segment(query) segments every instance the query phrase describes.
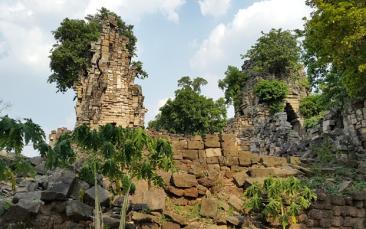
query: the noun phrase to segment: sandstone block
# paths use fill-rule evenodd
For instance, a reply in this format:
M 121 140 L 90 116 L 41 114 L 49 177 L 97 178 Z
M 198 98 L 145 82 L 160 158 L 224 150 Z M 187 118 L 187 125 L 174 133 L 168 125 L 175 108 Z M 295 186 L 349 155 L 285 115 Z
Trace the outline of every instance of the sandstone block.
M 182 150 L 187 149 L 188 145 L 187 140 L 176 140 L 172 141 L 172 146 L 174 150 Z
M 209 148 L 205 150 L 206 154 L 206 156 L 207 158 L 212 157 L 217 157 L 222 156 L 221 149 L 219 148 Z
M 180 189 L 173 186 L 168 186 L 167 190 L 168 192 L 173 194 L 179 197 L 183 196 L 184 194 L 184 189 Z
M 204 142 L 205 148 L 219 148 L 220 146 L 220 140 L 218 135 L 216 134 L 209 134 L 211 135 L 206 135 L 204 139 Z
M 210 157 L 206 158 L 207 165 L 208 164 L 219 164 L 219 157 L 217 156 L 213 157 Z
M 233 176 L 235 182 L 238 187 L 242 187 L 243 186 L 245 182 L 248 177 L 247 173 L 245 172 L 247 171 L 243 171 L 241 172 L 235 173 Z
M 188 141 L 188 149 L 198 149 L 196 150 L 204 149 L 204 146 L 203 141 Z
M 208 198 L 203 198 L 201 202 L 200 216 L 201 215 L 205 217 L 209 217 L 212 218 L 216 217 L 218 210 L 217 201 L 216 199 Z
M 273 176 L 275 172 L 274 173 L 274 168 L 250 168 L 249 171 L 250 176 L 253 177 L 264 177 Z
M 188 197 L 197 198 L 198 196 L 198 189 L 195 187 L 190 187 L 192 188 L 184 189 L 184 196 Z
M 230 206 L 231 205 L 236 211 L 241 211 L 243 207 L 243 203 L 241 199 L 235 195 L 230 195 L 228 202 Z
M 198 159 L 198 150 L 184 150 L 180 151 L 182 152 L 183 159 L 196 160 Z
M 173 182 L 176 187 L 183 188 L 188 188 L 193 187 L 198 185 L 196 184 L 198 184 L 195 176 L 193 175 L 188 174 L 184 173 L 174 173 L 172 177 Z
M 162 229 L 179 229 L 181 228 L 179 224 L 171 222 L 164 222 L 162 226 Z
M 263 164 L 267 167 L 277 167 L 287 165 L 287 159 L 283 157 L 267 156 L 262 156 L 260 160 L 261 160 Z

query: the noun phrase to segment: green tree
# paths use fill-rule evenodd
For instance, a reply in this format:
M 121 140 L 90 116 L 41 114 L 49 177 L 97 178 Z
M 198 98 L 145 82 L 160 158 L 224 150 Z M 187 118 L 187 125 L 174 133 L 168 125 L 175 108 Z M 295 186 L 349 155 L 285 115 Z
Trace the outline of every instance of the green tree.
M 121 35 L 126 36 L 129 40 L 127 47 L 130 53 L 131 57 L 135 56 L 137 39 L 133 33 L 133 26 L 127 24 L 118 16 L 105 8 L 101 8 L 96 15 L 89 15 L 83 20 L 66 18 L 62 21 L 60 26 L 53 32 L 54 37 L 56 41 L 51 51 L 50 60 L 50 66 L 52 73 L 48 79 L 48 83 L 56 83 L 57 91 L 64 92 L 73 87 L 75 83 L 79 80 L 79 77 L 87 75 L 87 70 L 90 65 L 90 61 L 92 56 L 91 47 L 91 42 L 98 40 L 102 27 L 102 22 L 110 16 L 115 16 L 117 19 L 117 24 Z M 142 68 L 142 63 L 139 61 L 134 61 L 130 63 L 137 71 L 137 77 L 143 78 L 147 77 L 147 73 Z
M 117 195 L 124 195 L 124 199 L 121 214 L 121 221 L 120 228 L 124 228 L 124 221 L 126 217 L 126 212 L 128 204 L 128 198 L 130 191 L 134 190 L 133 179 L 142 179 L 150 181 L 159 186 L 164 186 L 163 180 L 157 173 L 157 169 L 170 170 L 173 168 L 172 158 L 173 152 L 170 144 L 166 140 L 150 137 L 142 128 L 127 128 L 117 127 L 111 124 L 108 124 L 97 129 L 91 129 L 85 125 L 77 127 L 72 134 L 58 140 L 59 141 L 68 141 L 67 145 L 74 144 L 77 148 L 80 154 L 87 156 L 82 171 L 81 177 L 93 182 L 97 188 L 97 174 L 101 174 L 109 178 L 109 180 L 115 184 L 112 191 Z M 103 224 L 101 217 L 101 210 L 96 196 L 96 223 L 101 229 Z M 63 150 L 63 155 L 74 155 L 74 151 L 72 147 L 65 147 Z M 58 153 L 57 157 L 63 156 Z M 96 194 L 98 190 L 96 187 Z M 53 159 L 50 164 L 54 161 Z
M 305 52 L 303 58 L 308 70 L 308 74 L 313 87 L 316 87 L 323 91 L 328 101 L 334 103 L 341 102 L 346 98 L 365 98 L 366 92 L 366 38 L 366 5 L 365 1 L 351 0 L 308 0 L 307 4 L 313 8 L 312 17 L 306 20 L 305 29 L 303 32 L 304 38 L 303 44 Z
M 301 50 L 297 43 L 297 37 L 289 31 L 283 31 L 280 29 L 273 29 L 268 33 L 263 33 L 262 31 L 262 36 L 258 39 L 256 44 L 244 55 L 242 55 L 242 58 L 246 58 L 250 60 L 252 65 L 251 70 L 258 72 L 263 72 L 276 75 L 277 76 L 288 73 L 289 71 L 293 72 L 299 69 L 301 65 L 299 63 Z
M 304 117 L 305 118 L 309 118 L 313 116 L 319 115 L 320 112 L 324 110 L 324 103 L 322 95 L 318 94 L 313 94 L 301 99 L 299 108 L 300 112 Z
M 285 106 L 284 103 L 284 99 L 287 95 L 288 93 L 288 89 L 287 84 L 283 82 L 278 80 L 261 80 L 256 84 L 255 88 L 255 92 L 256 94 L 259 98 L 260 102 L 262 102 L 268 105 L 269 105 L 272 114 L 283 111 Z
M 247 211 L 261 213 L 264 215 L 266 220 L 273 219 L 279 221 L 284 229 L 288 226 L 291 220 L 294 225 L 296 222 L 296 217 L 305 209 L 309 208 L 313 200 L 316 200 L 316 194 L 306 186 L 298 179 L 294 177 L 284 178 L 272 178 L 270 177 L 265 180 L 263 185 L 254 184 L 247 189 L 244 194 L 246 199 L 245 208 Z
M 14 160 L 5 161 L 1 160 L 0 163 L 0 180 L 10 181 L 12 183 L 12 187 L 15 191 L 15 179 L 17 175 L 22 176 L 32 176 L 36 174 L 33 168 L 25 158 L 21 154 L 22 151 L 25 145 L 32 143 L 34 149 L 38 150 L 43 156 L 50 148 L 45 141 L 45 136 L 44 132 L 39 125 L 33 123 L 31 119 L 24 119 L 24 121 L 16 120 L 11 118 L 7 116 L 2 116 L 4 117 L 0 117 L 0 150 L 4 150 L 11 154 L 14 154 Z
M 226 110 L 224 98 L 219 99 L 215 101 L 200 94 L 201 86 L 207 84 L 206 80 L 199 77 L 192 80 L 188 77 L 182 77 L 178 82 L 179 89 L 175 91 L 175 99 L 169 99 L 165 105 L 160 108 L 160 114 L 157 115 L 153 121 L 149 122 L 149 128 L 160 130 L 162 129 L 173 133 L 190 134 L 203 134 L 223 131 L 222 130 L 226 123 Z
M 247 78 L 246 74 L 242 71 L 241 71 L 236 67 L 232 66 L 228 66 L 224 79 L 218 81 L 218 85 L 220 89 L 224 90 L 225 94 L 225 99 L 226 104 L 233 104 L 236 113 L 239 109 L 242 101 L 240 100 L 242 99 L 241 95 L 241 91 L 244 85 Z

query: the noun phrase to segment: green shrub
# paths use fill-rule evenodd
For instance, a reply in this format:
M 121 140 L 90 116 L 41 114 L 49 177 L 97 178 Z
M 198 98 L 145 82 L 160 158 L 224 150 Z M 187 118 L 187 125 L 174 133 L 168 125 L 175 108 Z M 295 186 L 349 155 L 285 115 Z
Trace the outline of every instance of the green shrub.
M 245 191 L 244 195 L 246 199 L 245 209 L 251 212 L 255 212 L 263 214 L 267 220 L 274 219 L 279 221 L 284 229 L 290 224 L 290 220 L 294 223 L 296 223 L 296 217 L 305 209 L 309 208 L 313 200 L 316 200 L 316 194 L 306 186 L 298 179 L 294 177 L 290 177 L 288 178 L 267 178 L 262 186 L 254 184 Z
M 315 127 L 316 125 L 320 123 L 320 122 L 323 118 L 324 116 L 324 112 L 320 112 L 318 115 L 307 118 L 304 121 L 304 127 L 307 129 Z
M 283 101 L 285 97 L 286 97 L 288 93 L 288 89 L 287 85 L 283 82 L 278 80 L 261 80 L 256 84 L 255 88 L 255 92 L 256 94 L 259 98 L 260 102 L 262 102 L 270 106 L 271 112 L 272 114 L 283 111 L 284 107 L 284 103 Z
M 300 112 L 304 117 L 305 118 L 309 118 L 318 115 L 323 109 L 324 111 L 324 104 L 323 106 L 322 96 L 319 94 L 313 94 L 315 95 L 310 95 L 304 98 L 300 101 L 300 106 L 299 108 Z

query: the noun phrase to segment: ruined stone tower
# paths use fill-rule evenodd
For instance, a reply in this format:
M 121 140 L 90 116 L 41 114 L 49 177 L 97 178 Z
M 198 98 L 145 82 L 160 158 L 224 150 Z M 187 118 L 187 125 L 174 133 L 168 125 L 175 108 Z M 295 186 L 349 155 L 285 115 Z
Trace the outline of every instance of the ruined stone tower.
M 128 38 L 119 34 L 116 17 L 110 17 L 103 22 L 101 34 L 99 40 L 91 45 L 91 49 L 93 53 L 91 61 L 91 66 L 88 70 L 86 77 L 82 76 L 75 88 L 77 98 L 76 105 L 76 125 L 84 124 L 89 124 L 92 128 L 109 123 L 113 123 L 119 126 L 126 127 L 139 127 L 144 125 L 144 116 L 147 110 L 143 106 L 144 97 L 140 86 L 133 83 L 136 75 L 136 70 L 131 64 L 131 55 L 126 46 L 128 43 Z
M 234 117 L 229 123 L 225 131 L 229 133 L 233 133 L 237 135 L 237 142 L 241 150 L 254 152 L 262 154 L 278 155 L 292 147 L 292 144 L 296 144 L 300 139 L 304 131 L 302 127 L 303 119 L 299 111 L 300 100 L 308 95 L 308 88 L 302 84 L 306 80 L 306 76 L 302 68 L 297 72 L 293 72 L 279 76 L 266 73 L 256 73 L 248 71 L 251 67 L 250 61 L 245 61 L 241 71 L 247 72 L 251 72 L 244 86 L 241 90 L 241 104 Z M 255 92 L 255 86 L 261 79 L 270 80 L 275 79 L 285 81 L 290 92 L 284 100 L 285 104 L 285 110 L 272 116 L 268 105 L 261 103 Z

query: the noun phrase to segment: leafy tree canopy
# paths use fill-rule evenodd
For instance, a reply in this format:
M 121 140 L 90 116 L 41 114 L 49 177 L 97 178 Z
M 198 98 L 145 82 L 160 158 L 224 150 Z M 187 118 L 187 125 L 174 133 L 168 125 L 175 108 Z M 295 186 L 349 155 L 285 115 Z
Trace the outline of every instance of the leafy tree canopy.
M 329 101 L 334 102 L 340 101 L 347 97 L 360 98 L 365 98 L 366 92 L 366 28 L 366 5 L 365 1 L 351 0 L 308 0 L 307 4 L 313 7 L 312 17 L 306 21 L 305 28 L 303 34 L 305 38 L 303 42 L 304 50 L 304 61 L 307 66 L 309 76 L 312 86 L 322 90 Z
M 280 29 L 273 29 L 268 33 L 263 33 L 262 31 L 262 36 L 258 39 L 256 44 L 244 55 L 242 55 L 242 58 L 248 58 L 251 62 L 252 66 L 252 70 L 256 72 L 264 72 L 276 75 L 277 76 L 287 73 L 291 70 L 296 70 L 300 68 L 299 62 L 301 50 L 297 43 L 296 36 L 289 31 L 283 31 Z
M 179 89 L 175 91 L 175 99 L 169 99 L 165 105 L 160 108 L 160 114 L 157 115 L 153 121 L 149 122 L 149 128 L 160 130 L 162 129 L 173 133 L 190 134 L 203 134 L 216 132 L 220 132 L 224 127 L 226 123 L 226 111 L 225 102 L 222 98 L 215 101 L 200 94 L 201 90 L 201 86 L 207 84 L 206 80 L 200 77 L 193 79 L 189 77 L 182 77 L 178 82 Z
M 132 56 L 135 56 L 137 38 L 133 35 L 133 26 L 125 23 L 119 16 L 105 8 L 101 8 L 97 14 L 93 15 L 89 15 L 83 20 L 65 18 L 61 23 L 61 24 L 53 33 L 56 43 L 51 51 L 50 60 L 50 67 L 53 73 L 49 76 L 48 81 L 50 83 L 56 83 L 57 91 L 64 92 L 73 87 L 81 75 L 86 75 L 86 71 L 90 64 L 90 60 L 92 56 L 90 49 L 91 42 L 98 40 L 102 27 L 102 22 L 111 15 L 117 17 L 117 24 L 119 29 L 119 33 L 129 38 L 129 43 L 127 44 L 127 48 Z M 146 72 L 142 70 L 142 62 L 133 62 L 131 63 L 137 71 L 137 76 L 143 78 L 147 77 Z
M 233 104 L 234 106 L 235 111 L 238 111 L 241 103 L 241 90 L 243 87 L 247 78 L 247 75 L 236 67 L 232 66 L 228 66 L 224 79 L 220 80 L 219 79 L 218 85 L 220 89 L 224 90 L 225 94 L 225 100 L 226 104 Z

